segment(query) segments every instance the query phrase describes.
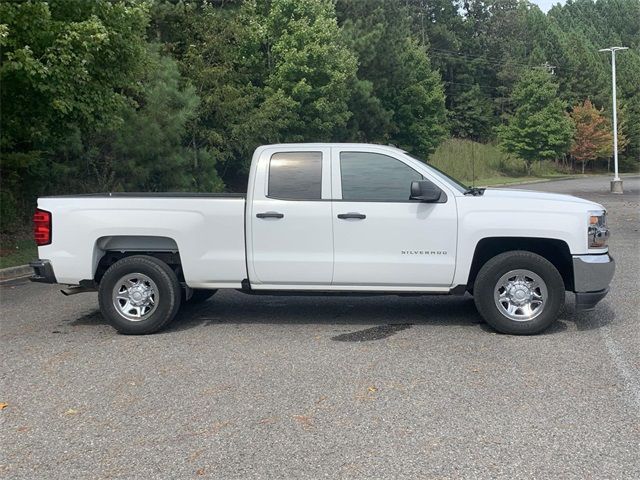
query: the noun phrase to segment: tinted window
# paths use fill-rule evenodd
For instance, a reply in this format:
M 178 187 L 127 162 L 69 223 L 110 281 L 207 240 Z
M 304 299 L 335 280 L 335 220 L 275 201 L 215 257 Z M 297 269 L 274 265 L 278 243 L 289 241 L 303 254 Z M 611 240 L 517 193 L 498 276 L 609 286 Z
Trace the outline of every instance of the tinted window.
M 318 152 L 285 152 L 274 154 L 270 160 L 269 171 L 268 196 L 274 198 L 296 200 L 321 200 L 321 191 L 322 179 L 321 172 L 322 154 Z
M 425 167 L 431 171 L 446 183 L 457 189 L 461 194 L 468 190 L 469 187 L 463 184 L 458 180 L 433 165 L 427 164 L 418 158 L 411 155 L 404 151 L 405 154 L 418 161 L 425 163 Z
M 342 200 L 361 201 L 408 201 L 410 196 L 410 186 L 412 181 L 423 179 L 422 175 L 402 162 L 389 156 L 374 153 L 344 152 L 340 156 L 342 191 Z

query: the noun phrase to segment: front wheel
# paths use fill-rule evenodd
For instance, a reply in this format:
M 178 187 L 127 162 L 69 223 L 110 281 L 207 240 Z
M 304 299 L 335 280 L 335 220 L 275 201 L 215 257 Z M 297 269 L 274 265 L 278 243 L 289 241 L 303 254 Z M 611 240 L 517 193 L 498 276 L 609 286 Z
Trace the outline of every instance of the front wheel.
M 140 255 L 123 258 L 109 267 L 101 280 L 99 288 L 99 302 L 102 313 L 113 327 L 121 333 L 128 334 L 147 334 L 155 332 L 167 325 L 174 317 L 179 309 L 181 298 L 181 288 L 174 271 L 165 263 L 153 257 Z
M 525 251 L 512 251 L 500 254 L 488 261 L 480 270 L 474 283 L 474 300 L 481 315 L 491 326 L 502 333 L 515 334 L 535 334 L 541 332 L 557 319 L 560 310 L 564 302 L 565 291 L 563 279 L 554 265 L 539 255 Z

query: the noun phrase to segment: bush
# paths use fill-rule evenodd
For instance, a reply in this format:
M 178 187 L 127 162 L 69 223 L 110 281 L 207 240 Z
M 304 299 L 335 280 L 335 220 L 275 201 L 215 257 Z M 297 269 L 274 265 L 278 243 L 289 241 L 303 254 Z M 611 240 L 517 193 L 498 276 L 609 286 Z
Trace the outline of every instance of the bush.
M 558 169 L 553 162 L 545 160 L 541 160 L 533 163 L 531 169 L 531 175 L 533 176 L 540 177 L 551 176 L 558 173 Z
M 639 159 L 635 159 L 629 156 L 619 156 L 619 171 L 627 173 L 640 173 L 640 163 Z M 611 171 L 613 171 L 613 159 L 611 162 Z

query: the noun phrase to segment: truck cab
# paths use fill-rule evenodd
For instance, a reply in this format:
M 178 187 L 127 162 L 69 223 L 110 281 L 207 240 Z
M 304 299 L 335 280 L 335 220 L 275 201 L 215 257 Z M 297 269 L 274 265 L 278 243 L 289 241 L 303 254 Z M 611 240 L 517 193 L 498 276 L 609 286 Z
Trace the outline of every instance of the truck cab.
M 345 144 L 332 146 L 311 145 L 289 146 L 277 145 L 259 148 L 254 155 L 249 181 L 246 216 L 248 275 L 254 289 L 321 289 L 344 290 L 448 292 L 455 277 L 458 224 L 455 191 L 462 192 L 463 188 L 448 184 L 418 161 L 398 150 L 389 147 Z M 412 182 L 428 182 L 438 196 L 426 202 L 411 195 Z

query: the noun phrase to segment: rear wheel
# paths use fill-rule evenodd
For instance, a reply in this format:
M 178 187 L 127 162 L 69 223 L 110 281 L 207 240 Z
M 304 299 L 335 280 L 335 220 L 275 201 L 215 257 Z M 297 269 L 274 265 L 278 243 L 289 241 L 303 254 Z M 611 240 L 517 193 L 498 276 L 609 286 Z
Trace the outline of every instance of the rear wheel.
M 515 334 L 535 334 L 544 330 L 555 321 L 564 302 L 565 291 L 563 279 L 554 265 L 539 255 L 525 251 L 513 251 L 503 253 L 491 259 L 480 269 L 474 284 L 474 300 L 481 315 L 491 326 L 502 333 Z
M 128 334 L 147 334 L 155 332 L 167 325 L 174 317 L 179 309 L 181 297 L 181 288 L 178 280 L 173 270 L 165 263 L 153 257 L 147 256 L 131 256 L 122 259 L 112 265 L 105 273 L 100 283 L 99 290 L 99 298 L 100 308 L 103 314 L 112 326 L 121 333 Z

